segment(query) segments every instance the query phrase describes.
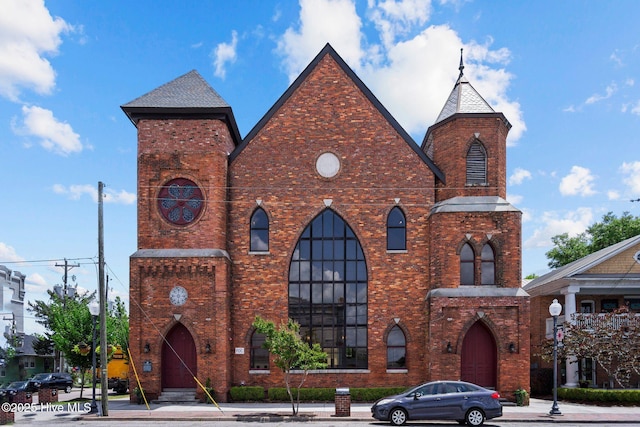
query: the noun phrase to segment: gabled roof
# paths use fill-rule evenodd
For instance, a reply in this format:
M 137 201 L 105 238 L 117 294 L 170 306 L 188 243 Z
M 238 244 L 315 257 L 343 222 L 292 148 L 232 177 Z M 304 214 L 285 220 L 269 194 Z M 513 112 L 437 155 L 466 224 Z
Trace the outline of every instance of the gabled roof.
M 230 161 L 234 160 L 285 103 L 294 93 L 313 71 L 320 62 L 326 55 L 330 55 L 345 73 L 355 84 L 369 101 L 381 114 L 396 131 L 431 170 L 440 181 L 444 182 L 445 178 L 443 173 L 423 151 L 419 147 L 416 143 L 355 73 L 338 54 L 328 42 L 323 49 L 319 53 L 254 127 L 245 137 L 242 142 L 230 155 Z
M 524 286 L 524 289 L 529 292 L 542 287 L 552 282 L 561 281 L 567 281 L 586 272 L 594 267 L 627 250 L 635 245 L 640 245 L 640 235 L 638 235 L 620 242 L 586 256 L 561 267 L 535 279 Z
M 240 137 L 232 110 L 228 103 L 208 84 L 195 69 L 121 106 L 123 110 L 135 125 L 142 118 L 163 116 L 172 117 L 176 116 L 181 117 L 187 116 L 221 118 L 226 120 L 236 145 L 240 142 Z

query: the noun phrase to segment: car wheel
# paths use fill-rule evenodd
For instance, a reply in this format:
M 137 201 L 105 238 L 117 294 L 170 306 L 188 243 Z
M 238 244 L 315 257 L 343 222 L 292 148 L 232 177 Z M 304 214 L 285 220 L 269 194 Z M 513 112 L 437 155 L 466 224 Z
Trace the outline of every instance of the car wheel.
M 70 393 L 72 388 L 71 386 L 66 386 L 65 391 L 66 393 Z
M 406 413 L 403 409 L 399 408 L 395 408 L 390 412 L 389 419 L 392 425 L 397 426 L 403 425 L 406 423 L 407 419 L 407 415 Z
M 481 409 L 475 408 L 471 408 L 467 413 L 465 419 L 466 419 L 466 423 L 470 426 L 480 426 L 484 423 L 485 419 L 485 416 Z

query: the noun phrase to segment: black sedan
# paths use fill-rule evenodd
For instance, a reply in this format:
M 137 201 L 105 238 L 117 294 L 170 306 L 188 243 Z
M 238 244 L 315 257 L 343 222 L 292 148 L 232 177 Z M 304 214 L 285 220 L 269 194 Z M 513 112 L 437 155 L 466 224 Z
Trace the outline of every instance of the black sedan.
M 28 381 L 15 381 L 4 387 L 0 388 L 0 397 L 8 397 L 11 402 L 14 396 L 20 391 L 26 392 L 28 397 L 31 393 L 28 389 Z
M 481 426 L 485 420 L 502 416 L 502 406 L 499 400 L 500 396 L 496 391 L 487 389 L 474 384 L 460 381 L 435 381 L 412 388 L 400 394 L 383 398 L 374 403 L 371 409 L 373 418 L 383 421 L 388 421 L 393 425 L 403 425 L 409 420 L 456 420 L 460 424 L 467 424 L 471 426 Z

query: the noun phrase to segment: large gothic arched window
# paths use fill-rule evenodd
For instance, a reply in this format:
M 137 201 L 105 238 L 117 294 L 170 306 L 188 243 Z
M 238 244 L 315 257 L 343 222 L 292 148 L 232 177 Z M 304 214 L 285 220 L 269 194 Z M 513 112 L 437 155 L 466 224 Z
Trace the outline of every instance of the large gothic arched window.
M 328 208 L 315 218 L 304 230 L 295 248 L 291 261 L 289 273 L 289 317 L 299 323 L 301 336 L 310 343 L 318 343 L 328 355 L 328 368 L 364 369 L 368 367 L 367 340 L 367 270 L 363 252 L 359 242 L 352 230 L 343 219 Z

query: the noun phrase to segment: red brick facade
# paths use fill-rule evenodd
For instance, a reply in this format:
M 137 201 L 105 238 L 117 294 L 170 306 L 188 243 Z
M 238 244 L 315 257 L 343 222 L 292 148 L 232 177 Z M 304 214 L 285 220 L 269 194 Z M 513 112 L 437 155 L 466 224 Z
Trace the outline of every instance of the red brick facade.
M 360 387 L 405 386 L 435 379 L 460 379 L 464 336 L 474 322 L 480 322 L 493 336 L 496 374 L 494 387 L 508 397 L 519 387 L 529 388 L 529 302 L 519 291 L 521 263 L 520 212 L 514 209 L 474 208 L 467 212 L 448 208 L 437 210 L 434 206 L 453 197 L 488 196 L 506 197 L 506 135 L 509 126 L 501 113 L 473 117 L 454 117 L 430 129 L 435 150 L 431 159 L 422 152 L 330 47 L 321 53 L 243 141 L 234 141 L 234 130 L 228 116 L 194 117 L 191 110 L 183 116 L 173 111 L 142 116 L 123 106 L 138 127 L 138 251 L 131 257 L 131 351 L 144 388 L 152 400 L 168 385 L 165 336 L 181 322 L 192 336 L 196 358 L 189 371 L 201 384 L 210 383 L 219 401 L 226 401 L 229 388 L 239 384 L 282 387 L 283 376 L 273 365 L 269 371 L 250 370 L 251 325 L 256 315 L 280 323 L 288 318 L 290 261 L 303 231 L 317 215 L 329 208 L 347 223 L 363 249 L 367 270 L 367 369 L 331 369 L 309 375 L 305 387 Z M 159 188 L 175 177 L 190 179 L 204 192 L 204 208 L 191 225 L 175 226 L 158 212 Z M 489 286 L 472 286 L 460 293 L 460 247 L 468 241 L 478 255 L 478 275 L 482 246 L 488 243 L 495 253 L 496 284 Z M 480 140 L 488 150 L 488 186 L 465 188 L 462 172 L 469 141 Z M 266 212 L 269 224 L 269 251 L 250 252 L 250 218 L 258 206 Z M 406 217 L 406 250 L 387 251 L 387 216 L 396 205 Z M 406 368 L 387 370 L 387 334 L 397 324 L 406 337 Z M 316 161 L 322 153 L 333 153 L 341 162 L 336 176 L 324 179 L 316 170 Z M 187 290 L 188 298 L 182 306 L 171 303 L 169 294 L 177 285 Z M 453 296 L 438 295 L 439 288 L 454 290 Z

